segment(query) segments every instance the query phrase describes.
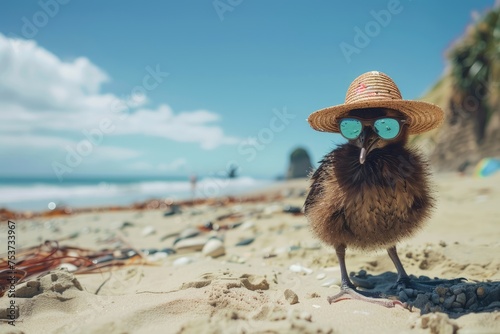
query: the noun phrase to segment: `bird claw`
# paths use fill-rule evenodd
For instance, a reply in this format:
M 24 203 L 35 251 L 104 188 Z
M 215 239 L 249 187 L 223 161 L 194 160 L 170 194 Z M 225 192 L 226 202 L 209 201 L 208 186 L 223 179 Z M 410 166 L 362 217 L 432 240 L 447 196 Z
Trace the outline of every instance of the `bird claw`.
M 408 308 L 408 304 L 400 302 L 399 300 L 395 300 L 383 298 L 369 297 L 362 294 L 358 291 L 349 287 L 341 288 L 341 291 L 337 294 L 333 296 L 329 296 L 327 299 L 330 304 L 338 302 L 342 300 L 353 299 L 371 303 L 383 306 L 388 308 L 392 308 L 398 305 L 402 306 L 404 308 L 412 310 Z

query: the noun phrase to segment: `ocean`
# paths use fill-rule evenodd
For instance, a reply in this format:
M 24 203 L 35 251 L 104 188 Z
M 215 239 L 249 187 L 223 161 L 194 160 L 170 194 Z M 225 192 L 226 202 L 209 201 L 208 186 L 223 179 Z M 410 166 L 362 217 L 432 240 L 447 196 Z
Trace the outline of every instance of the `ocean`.
M 61 183 L 54 177 L 22 178 L 12 178 L 0 177 L 0 208 L 6 208 L 12 210 L 35 211 L 42 211 L 62 207 L 80 208 L 87 207 L 104 207 L 114 205 L 126 205 L 151 199 L 163 199 L 178 200 L 194 198 L 206 198 L 230 195 L 236 195 L 261 188 L 276 182 L 270 179 L 257 179 L 249 177 L 240 177 L 232 179 L 213 177 L 204 177 L 199 179 L 196 185 L 196 190 L 193 194 L 190 181 L 186 178 L 133 177 L 86 177 L 66 179 Z

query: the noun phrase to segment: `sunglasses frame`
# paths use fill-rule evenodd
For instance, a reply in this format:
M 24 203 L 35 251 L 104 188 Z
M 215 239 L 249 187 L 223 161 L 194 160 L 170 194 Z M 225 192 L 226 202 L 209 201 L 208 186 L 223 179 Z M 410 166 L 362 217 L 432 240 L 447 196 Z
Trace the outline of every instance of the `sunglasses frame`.
M 349 140 L 356 140 L 361 134 L 354 138 L 348 138 L 344 135 L 340 129 L 341 122 L 346 119 L 353 119 L 357 120 L 361 123 L 362 129 L 367 125 L 371 127 L 375 134 L 377 134 L 381 139 L 388 140 L 393 140 L 399 137 L 402 131 L 403 126 L 408 123 L 406 119 L 398 117 L 388 116 L 383 116 L 371 119 L 367 119 L 354 116 L 343 117 L 338 119 L 339 129 L 340 134 L 345 138 Z M 381 119 L 392 119 L 397 121 L 399 125 L 399 130 L 396 136 L 390 139 L 386 139 L 381 137 L 376 131 L 374 123 Z

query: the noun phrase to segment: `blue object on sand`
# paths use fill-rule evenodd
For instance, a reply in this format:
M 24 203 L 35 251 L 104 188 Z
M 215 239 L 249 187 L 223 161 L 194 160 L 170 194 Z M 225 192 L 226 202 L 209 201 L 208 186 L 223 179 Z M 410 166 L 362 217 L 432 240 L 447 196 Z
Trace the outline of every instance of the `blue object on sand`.
M 500 170 L 500 159 L 494 158 L 484 158 L 477 164 L 474 175 L 481 177 L 486 177 L 492 175 L 496 172 Z

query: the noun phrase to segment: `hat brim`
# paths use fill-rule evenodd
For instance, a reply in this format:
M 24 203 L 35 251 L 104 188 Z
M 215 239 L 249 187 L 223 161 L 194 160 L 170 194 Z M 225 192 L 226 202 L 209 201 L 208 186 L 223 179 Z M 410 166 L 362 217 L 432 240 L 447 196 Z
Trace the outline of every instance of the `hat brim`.
M 307 119 L 311 127 L 318 131 L 339 133 L 338 119 L 344 117 L 349 111 L 357 109 L 374 108 L 387 108 L 399 111 L 406 116 L 409 127 L 409 134 L 413 135 L 425 132 L 431 130 L 440 126 L 444 118 L 443 110 L 438 106 L 434 104 L 422 101 L 406 100 L 372 100 L 370 101 L 365 101 L 338 105 L 322 109 L 312 113 Z

